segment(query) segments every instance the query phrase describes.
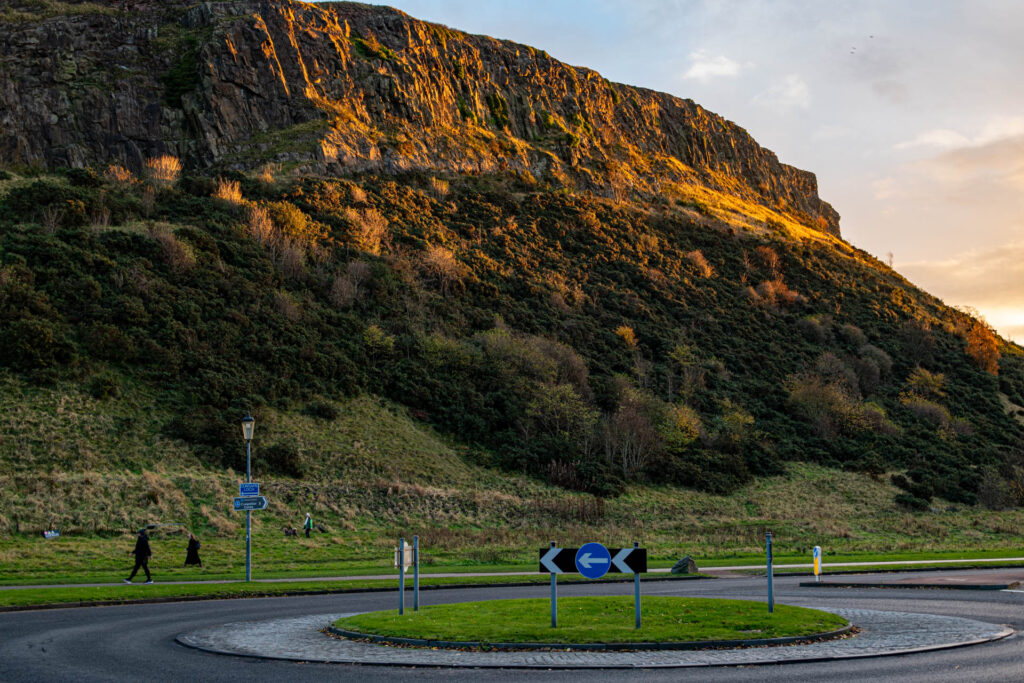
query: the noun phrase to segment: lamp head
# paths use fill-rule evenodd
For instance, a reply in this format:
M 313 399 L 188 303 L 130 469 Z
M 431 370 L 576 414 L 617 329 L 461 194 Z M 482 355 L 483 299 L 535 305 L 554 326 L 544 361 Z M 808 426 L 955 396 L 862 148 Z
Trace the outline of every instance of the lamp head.
M 244 441 L 251 441 L 253 437 L 255 419 L 248 413 L 241 421 L 243 435 Z

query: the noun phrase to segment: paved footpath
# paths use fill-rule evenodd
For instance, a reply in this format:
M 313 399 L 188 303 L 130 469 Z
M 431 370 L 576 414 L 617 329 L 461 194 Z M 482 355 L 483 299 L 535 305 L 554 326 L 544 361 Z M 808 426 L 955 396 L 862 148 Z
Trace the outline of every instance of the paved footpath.
M 320 630 L 337 619 L 350 614 L 325 614 L 273 620 L 237 622 L 180 634 L 176 639 L 181 644 L 214 653 L 307 662 L 440 667 L 579 669 L 610 668 L 656 668 L 770 664 L 884 656 L 950 648 L 998 640 L 1014 633 L 1010 628 L 957 617 L 871 610 L 832 609 L 862 630 L 857 636 L 810 644 L 736 649 L 614 652 L 566 651 L 473 652 L 396 647 L 348 640 L 328 636 Z
M 947 565 L 960 564 L 1004 564 L 1024 562 L 1024 557 L 924 560 L 846 562 L 829 564 L 824 569 L 837 568 L 883 568 L 887 566 Z M 253 579 L 252 583 L 271 583 L 324 581 L 397 580 L 397 574 L 392 572 L 384 574 L 296 577 L 265 579 Z M 510 572 L 478 572 L 420 573 L 420 578 L 495 577 L 535 577 L 540 574 L 535 571 L 514 571 Z M 0 590 L 10 590 L 32 588 L 102 587 L 124 585 L 119 582 L 109 583 L 43 584 L 21 585 L 0 585 Z M 756 571 L 765 569 L 765 564 L 705 567 L 699 570 L 704 574 L 727 573 L 739 571 Z M 182 580 L 156 581 L 162 585 L 219 584 L 242 583 L 242 579 L 218 579 L 214 580 Z M 812 563 L 794 564 L 773 564 L 774 569 L 812 569 Z M 653 568 L 649 573 L 670 573 L 670 568 Z

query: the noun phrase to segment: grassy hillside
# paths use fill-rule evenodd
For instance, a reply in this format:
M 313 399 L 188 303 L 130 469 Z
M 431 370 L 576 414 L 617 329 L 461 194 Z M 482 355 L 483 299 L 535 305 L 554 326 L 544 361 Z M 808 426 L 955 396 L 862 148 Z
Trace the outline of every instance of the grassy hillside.
M 186 521 L 205 533 L 235 535 L 239 520 L 226 507 L 245 461 L 237 420 L 249 409 L 258 418 L 254 470 L 279 508 L 256 517 L 269 538 L 281 524 L 298 525 L 306 508 L 328 523 L 340 558 L 378 557 L 400 531 L 420 531 L 443 556 L 508 562 L 549 539 L 603 534 L 625 542 L 639 537 L 668 554 L 698 546 L 718 552 L 756 548 L 767 524 L 799 548 L 822 542 L 861 551 L 926 547 L 1004 547 L 1015 535 L 1016 511 L 992 512 L 1024 503 L 1020 414 L 1024 414 L 1022 349 L 999 340 L 984 324 L 913 287 L 885 265 L 833 238 L 770 220 L 730 224 L 722 210 L 681 195 L 643 206 L 562 192 L 521 177 L 275 178 L 270 169 L 259 176 L 184 177 L 157 168 L 143 181 L 119 169 L 0 180 L 0 425 L 0 530 L 30 534 L 50 525 L 91 535 L 115 535 L 148 520 Z

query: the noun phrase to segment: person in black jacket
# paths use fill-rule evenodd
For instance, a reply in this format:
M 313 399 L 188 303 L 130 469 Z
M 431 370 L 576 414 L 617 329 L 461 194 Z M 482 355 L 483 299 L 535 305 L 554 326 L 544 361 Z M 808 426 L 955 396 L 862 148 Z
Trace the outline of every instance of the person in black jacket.
M 202 567 L 202 562 L 198 554 L 201 544 L 191 532 L 186 550 L 186 557 L 184 566 L 195 565 Z
M 152 584 L 153 582 L 148 566 L 148 561 L 152 555 L 149 543 L 149 538 L 145 528 L 138 531 L 138 536 L 134 550 L 129 552 L 135 556 L 135 565 L 129 577 L 123 580 L 126 583 L 132 583 L 133 578 L 141 567 L 144 571 L 146 575 L 146 579 L 145 584 Z

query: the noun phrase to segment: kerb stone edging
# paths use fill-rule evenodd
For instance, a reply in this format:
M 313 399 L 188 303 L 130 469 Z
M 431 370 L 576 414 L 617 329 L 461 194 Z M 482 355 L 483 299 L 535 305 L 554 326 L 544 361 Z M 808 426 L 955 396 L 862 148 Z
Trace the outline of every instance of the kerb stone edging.
M 843 627 L 826 632 L 811 633 L 806 635 L 769 638 L 695 641 L 590 643 L 497 642 L 429 640 L 361 633 L 328 626 L 326 630 L 330 633 L 351 640 L 361 640 L 386 645 L 457 649 L 464 648 L 495 650 L 543 650 L 633 651 L 642 650 L 693 650 L 788 645 L 796 643 L 818 642 L 840 637 L 848 633 L 855 627 L 851 623 Z
M 325 635 L 326 628 L 338 619 L 354 613 L 321 614 L 281 619 L 230 623 L 181 634 L 176 639 L 180 644 L 212 653 L 303 662 L 398 666 L 548 669 L 623 669 L 753 665 L 827 661 L 914 653 L 979 644 L 1001 639 L 1015 633 L 1011 628 L 963 618 L 936 615 L 851 609 L 830 609 L 861 629 L 857 636 L 807 644 L 733 649 L 612 651 L 572 650 L 466 652 L 457 650 L 435 650 L 392 646 L 341 639 Z

